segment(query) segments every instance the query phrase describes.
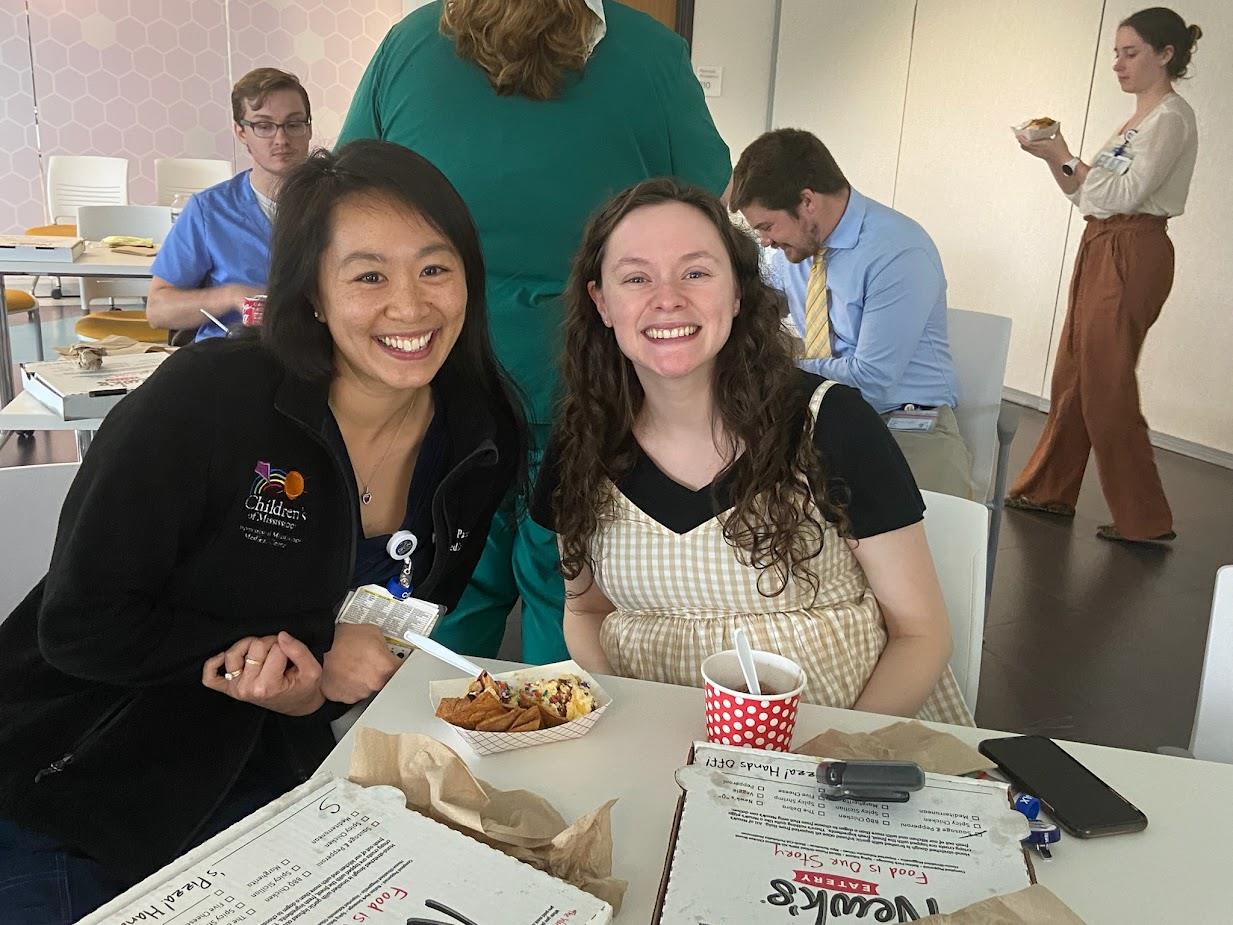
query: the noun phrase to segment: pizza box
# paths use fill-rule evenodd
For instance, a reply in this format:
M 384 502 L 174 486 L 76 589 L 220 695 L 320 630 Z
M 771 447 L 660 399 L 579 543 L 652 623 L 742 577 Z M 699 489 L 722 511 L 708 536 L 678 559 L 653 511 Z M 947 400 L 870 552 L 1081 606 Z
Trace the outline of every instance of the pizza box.
M 64 236 L 0 235 L 0 261 L 23 262 L 73 262 L 84 252 L 85 244 L 81 238 Z
M 937 912 L 950 912 L 987 898 L 1028 888 L 1036 878 L 1020 840 L 1029 834 L 1026 818 L 1012 809 L 1005 783 L 926 773 L 926 785 L 906 803 L 877 803 L 825 800 L 817 792 L 816 770 L 823 758 L 696 742 L 676 777 L 681 790 L 652 925 L 694 925 L 735 921 L 747 925 L 780 925 L 787 922 L 912 921 Z
M 165 351 L 147 353 L 105 356 L 99 370 L 85 370 L 69 359 L 21 363 L 21 380 L 23 388 L 44 405 L 61 414 L 65 421 L 102 418 L 131 391 L 141 385 L 170 354 Z
M 428 925 L 472 925 L 499 922 L 506 925 L 600 925 L 611 922 L 613 911 L 606 902 L 405 807 L 405 796 L 393 786 L 366 787 L 322 773 L 191 851 L 80 921 L 79 925 L 129 925 L 136 922 L 161 921 L 198 925 L 261 925 L 412 922 Z

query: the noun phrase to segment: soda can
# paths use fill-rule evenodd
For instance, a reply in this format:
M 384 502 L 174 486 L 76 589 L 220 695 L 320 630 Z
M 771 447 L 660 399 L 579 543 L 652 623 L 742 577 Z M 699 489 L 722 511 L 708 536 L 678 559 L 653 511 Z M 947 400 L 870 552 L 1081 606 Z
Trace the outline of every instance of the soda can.
M 242 322 L 244 326 L 260 326 L 262 322 L 265 304 L 267 298 L 266 294 L 243 298 L 242 304 Z

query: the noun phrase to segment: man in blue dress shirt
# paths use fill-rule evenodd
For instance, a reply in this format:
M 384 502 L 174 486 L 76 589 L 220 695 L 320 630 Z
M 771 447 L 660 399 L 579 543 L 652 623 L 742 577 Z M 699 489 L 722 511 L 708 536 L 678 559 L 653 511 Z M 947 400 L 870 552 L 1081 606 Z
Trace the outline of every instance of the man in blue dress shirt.
M 915 221 L 852 190 L 827 148 L 812 133 L 784 128 L 762 135 L 743 152 L 733 172 L 730 207 L 741 212 L 767 251 L 769 282 L 785 293 L 792 319 L 808 345 L 799 365 L 810 372 L 856 388 L 887 421 L 921 488 L 971 498 L 971 461 L 953 413 L 960 397 L 947 337 L 946 280 L 938 251 L 927 233 Z
M 242 77 L 232 90 L 233 132 L 252 157 L 253 168 L 194 195 L 182 210 L 154 261 L 146 317 L 152 326 L 174 330 L 196 329 L 196 340 L 225 335 L 225 331 L 203 315 L 203 310 L 228 326 L 239 323 L 243 298 L 265 292 L 273 218 L 279 187 L 284 176 L 306 160 L 311 138 L 311 108 L 306 91 L 294 75 L 274 68 L 258 68 Z

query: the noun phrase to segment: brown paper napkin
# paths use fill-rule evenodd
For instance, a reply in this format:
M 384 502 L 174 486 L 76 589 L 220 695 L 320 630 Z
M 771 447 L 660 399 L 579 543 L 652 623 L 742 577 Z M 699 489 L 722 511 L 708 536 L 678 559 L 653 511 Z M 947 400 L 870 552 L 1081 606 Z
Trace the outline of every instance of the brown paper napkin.
M 851 760 L 891 760 L 916 761 L 926 772 L 953 775 L 963 775 L 992 769 L 996 766 L 977 751 L 949 733 L 937 732 L 917 721 L 902 721 L 868 733 L 847 733 L 832 729 L 814 737 L 796 749 L 796 753 L 818 757 Z
M 92 348 L 100 350 L 105 355 L 121 355 L 140 354 L 158 352 L 172 352 L 173 348 L 163 345 L 145 343 L 126 336 L 113 334 L 96 341 L 89 343 Z M 77 344 L 54 347 L 56 351 L 61 357 L 70 356 Z
M 544 798 L 525 790 L 501 791 L 473 777 L 463 760 L 445 744 L 420 734 L 391 735 L 363 726 L 357 732 L 348 779 L 363 786 L 392 785 L 403 791 L 408 807 L 570 883 L 612 905 L 618 911 L 628 883 L 612 877 L 612 842 L 610 814 L 615 799 L 568 824 Z
M 1084 925 L 1083 921 L 1047 888 L 1038 883 L 1028 888 L 1012 893 L 990 898 L 963 908 L 953 913 L 930 916 L 922 920 L 939 925 Z

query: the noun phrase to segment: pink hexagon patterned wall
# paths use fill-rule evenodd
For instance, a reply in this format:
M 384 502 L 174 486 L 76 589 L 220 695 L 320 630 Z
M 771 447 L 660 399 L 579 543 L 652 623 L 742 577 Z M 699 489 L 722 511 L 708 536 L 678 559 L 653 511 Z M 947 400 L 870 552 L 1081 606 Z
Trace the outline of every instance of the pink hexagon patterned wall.
M 228 113 L 227 44 L 225 9 L 222 0 L 104 0 L 90 5 L 77 0 L 29 0 L 31 43 L 42 155 L 87 154 L 129 157 L 129 200 L 138 204 L 155 202 L 154 159 L 180 156 L 233 159 Z
M 229 96 L 231 80 L 258 66 L 277 66 L 298 74 L 314 103 L 314 144 L 333 145 L 355 89 L 376 47 L 405 11 L 403 0 L 22 0 L 3 0 L 0 8 L 0 234 L 44 222 L 44 195 L 39 155 L 88 154 L 129 157 L 130 202 L 155 202 L 154 159 L 175 156 L 222 158 L 248 167 L 247 155 L 232 142 Z M 34 124 L 35 100 L 38 106 L 38 132 Z
M 43 223 L 44 216 L 34 120 L 34 103 L 30 64 L 30 55 L 25 12 L 21 4 L 0 4 L 0 231 L 19 230 Z
M 229 0 L 232 70 L 237 79 L 253 67 L 276 66 L 297 74 L 311 97 L 314 123 L 314 145 L 332 146 L 340 130 L 354 92 L 376 48 L 389 30 L 403 15 L 403 0 L 259 0 Z

